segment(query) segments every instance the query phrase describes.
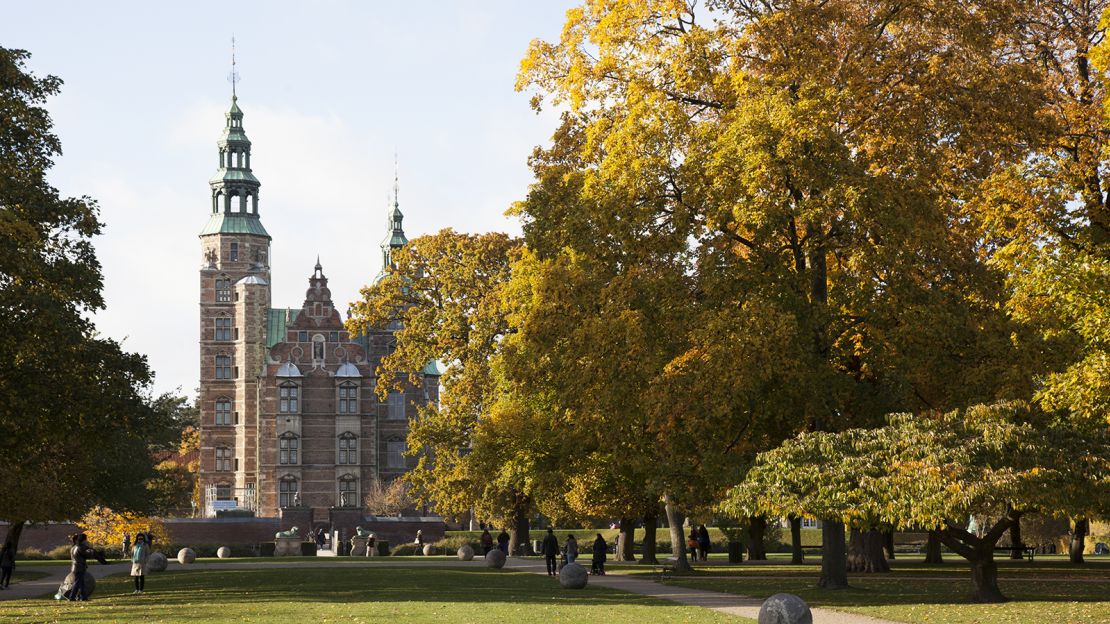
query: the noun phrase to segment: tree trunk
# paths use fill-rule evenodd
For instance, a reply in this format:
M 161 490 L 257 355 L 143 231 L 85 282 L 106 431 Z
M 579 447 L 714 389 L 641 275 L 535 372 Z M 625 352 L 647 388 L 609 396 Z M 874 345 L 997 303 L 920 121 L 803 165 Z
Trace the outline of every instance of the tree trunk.
M 644 515 L 644 531 L 643 550 L 640 563 L 653 565 L 658 564 L 657 555 L 657 531 L 658 511 L 653 511 Z
M 1023 552 L 1024 546 L 1022 542 L 1020 519 L 1021 514 L 1015 512 L 1014 516 L 1016 520 L 1010 528 L 1009 533 L 1011 546 L 1010 555 L 1010 560 L 1021 560 L 1023 557 Z
M 843 522 L 826 520 L 822 524 L 822 540 L 821 573 L 818 583 L 818 587 L 828 589 L 842 589 L 848 587 L 845 535 Z
M 676 573 L 688 573 L 693 571 L 687 556 L 685 540 L 683 533 L 683 527 L 684 517 L 677 509 L 669 493 L 663 496 L 670 535 L 674 560 L 674 569 Z
M 926 546 L 925 564 L 943 564 L 942 546 L 940 537 L 937 531 L 928 531 L 928 540 Z
M 18 552 L 18 546 L 22 532 L 27 522 L 25 521 L 15 521 L 10 524 L 4 543 L 10 544 L 10 547 L 13 553 Z
M 1076 564 L 1080 564 L 1084 563 L 1083 552 L 1085 548 L 1085 539 L 1089 531 L 1089 520 L 1086 518 L 1082 518 L 1075 521 L 1074 527 L 1069 546 L 1070 562 Z
M 884 549 L 886 553 L 886 558 L 889 560 L 895 560 L 896 557 L 894 547 L 894 540 L 895 532 L 893 528 L 891 528 L 882 532 L 884 544 Z
M 792 564 L 804 564 L 804 553 L 802 548 L 801 531 L 801 527 L 802 521 L 801 517 L 792 515 L 789 517 L 791 536 Z
M 510 554 L 516 556 L 523 556 L 529 554 L 530 547 L 529 540 L 529 523 L 528 510 L 529 506 L 527 497 L 520 497 L 514 511 L 514 520 L 510 530 L 510 541 L 509 546 Z
M 751 516 L 749 520 L 748 537 L 748 558 L 753 561 L 758 560 L 767 560 L 766 547 L 764 539 L 767 525 L 767 521 L 765 516 Z
M 620 520 L 620 535 L 618 539 L 618 547 L 615 558 L 616 561 L 635 562 L 634 547 L 635 519 L 631 518 L 625 517 Z
M 997 565 L 993 559 L 993 554 L 971 562 L 973 583 L 976 591 L 975 599 L 979 602 L 990 603 L 999 603 L 1007 601 L 1006 597 L 1002 594 L 998 586 Z
M 852 528 L 847 554 L 847 572 L 868 573 L 878 573 L 891 571 L 883 552 L 883 536 L 878 530 L 872 529 L 864 531 Z

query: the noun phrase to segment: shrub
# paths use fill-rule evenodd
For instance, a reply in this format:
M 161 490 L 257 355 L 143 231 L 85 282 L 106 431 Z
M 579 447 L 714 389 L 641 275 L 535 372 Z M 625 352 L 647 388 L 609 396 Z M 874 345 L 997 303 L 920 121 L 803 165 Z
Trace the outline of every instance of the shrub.
M 24 548 L 17 551 L 16 559 L 21 560 L 44 560 L 52 558 L 48 553 L 44 553 L 42 550 L 35 548 Z

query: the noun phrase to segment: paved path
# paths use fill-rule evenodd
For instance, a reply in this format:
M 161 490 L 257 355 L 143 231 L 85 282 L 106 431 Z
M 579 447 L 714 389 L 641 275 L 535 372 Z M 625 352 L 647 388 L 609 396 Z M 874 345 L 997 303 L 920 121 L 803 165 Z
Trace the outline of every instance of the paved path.
M 666 585 L 649 580 L 621 575 L 610 574 L 603 576 L 591 576 L 588 583 L 605 587 L 685 604 L 707 608 L 727 614 L 757 619 L 762 600 L 756 598 L 734 594 Z M 812 608 L 813 624 L 897 624 L 897 623 L 868 616 L 819 608 Z M 514 558 L 510 558 L 505 566 L 513 569 L 541 574 L 546 574 L 545 563 Z

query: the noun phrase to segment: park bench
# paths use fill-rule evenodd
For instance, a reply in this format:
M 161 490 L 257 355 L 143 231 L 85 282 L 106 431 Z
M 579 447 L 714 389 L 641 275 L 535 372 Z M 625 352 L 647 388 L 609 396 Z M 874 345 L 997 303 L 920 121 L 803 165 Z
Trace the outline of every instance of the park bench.
M 1023 546 L 1021 549 L 1023 556 L 1032 562 L 1034 559 L 1034 555 L 1036 550 L 1036 546 Z M 1003 552 L 1010 553 L 1013 549 L 1012 547 L 996 546 L 993 550 L 996 552 Z

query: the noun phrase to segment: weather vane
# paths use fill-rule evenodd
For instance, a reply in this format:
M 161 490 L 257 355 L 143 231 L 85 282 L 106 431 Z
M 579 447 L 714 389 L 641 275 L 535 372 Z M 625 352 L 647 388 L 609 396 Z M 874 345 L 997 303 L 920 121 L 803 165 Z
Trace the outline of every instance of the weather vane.
M 235 39 L 233 35 L 231 42 L 232 47 L 231 64 L 232 68 L 227 80 L 231 83 L 233 91 L 233 98 L 236 98 L 236 86 L 240 78 L 236 68 L 235 47 Z

